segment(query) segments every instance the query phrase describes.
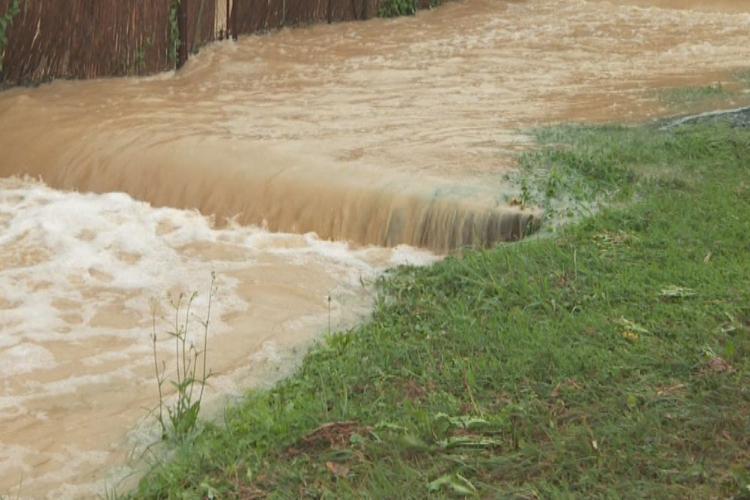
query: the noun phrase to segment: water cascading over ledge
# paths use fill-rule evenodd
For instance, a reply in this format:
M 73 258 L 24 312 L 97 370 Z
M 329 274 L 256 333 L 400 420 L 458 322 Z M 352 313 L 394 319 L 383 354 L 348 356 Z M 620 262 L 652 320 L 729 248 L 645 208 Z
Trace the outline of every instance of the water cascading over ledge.
M 315 233 L 323 239 L 350 241 L 362 245 L 394 246 L 405 244 L 444 253 L 469 245 L 489 246 L 497 242 L 518 240 L 526 235 L 532 222 L 538 214 L 529 210 L 498 204 L 490 190 L 453 184 L 446 180 L 352 167 L 279 151 L 269 147 L 215 138 L 185 137 L 163 141 L 149 137 L 134 138 L 122 133 L 103 137 L 100 132 L 74 137 L 72 132 L 61 131 L 32 148 L 17 148 L 0 166 L 0 176 L 27 175 L 40 178 L 54 188 L 100 193 L 123 192 L 153 205 L 197 210 L 206 215 L 212 215 L 219 224 L 231 219 L 237 223 L 261 225 L 274 232 Z

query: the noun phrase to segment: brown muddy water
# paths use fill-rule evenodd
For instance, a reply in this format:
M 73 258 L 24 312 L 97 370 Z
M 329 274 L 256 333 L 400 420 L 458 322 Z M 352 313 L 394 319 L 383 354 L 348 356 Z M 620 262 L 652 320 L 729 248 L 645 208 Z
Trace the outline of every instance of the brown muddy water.
M 456 245 L 477 239 L 486 242 L 519 238 L 534 211 L 507 206 L 517 189 L 508 182 L 515 154 L 529 143 L 519 129 L 564 120 L 637 120 L 666 114 L 653 91 L 663 87 L 721 82 L 731 87 L 731 73 L 750 62 L 750 2 L 682 0 L 540 0 L 518 1 L 466 0 L 409 18 L 296 29 L 208 47 L 181 72 L 145 78 L 54 83 L 35 89 L 16 89 L 0 94 L 0 248 L 0 493 L 15 495 L 22 480 L 21 498 L 93 498 L 134 470 L 126 455 L 159 437 L 146 409 L 157 403 L 149 335 L 153 297 L 160 315 L 168 312 L 168 292 L 199 290 L 195 312 L 204 314 L 210 271 L 217 271 L 220 289 L 214 305 L 209 363 L 215 374 L 209 396 L 215 406 L 245 388 L 269 383 L 292 370 L 306 345 L 328 328 L 329 307 L 333 328 L 356 324 L 371 306 L 371 280 L 398 263 L 428 264 Z M 160 322 L 159 355 L 166 357 L 171 351 Z

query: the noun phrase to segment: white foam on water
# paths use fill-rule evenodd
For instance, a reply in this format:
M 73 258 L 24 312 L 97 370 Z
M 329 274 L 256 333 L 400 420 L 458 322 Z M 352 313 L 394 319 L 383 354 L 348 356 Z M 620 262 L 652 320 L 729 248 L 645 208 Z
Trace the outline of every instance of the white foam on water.
M 188 340 L 200 347 L 203 333 L 194 320 L 207 314 L 210 272 L 216 271 L 218 292 L 212 303 L 209 365 L 216 374 L 205 400 L 212 401 L 240 391 L 250 383 L 261 383 L 272 368 L 298 360 L 284 350 L 304 344 L 327 327 L 329 304 L 334 326 L 354 322 L 369 308 L 369 292 L 363 291 L 361 283 L 373 281 L 385 268 L 402 263 L 429 264 L 437 258 L 428 252 L 409 248 L 353 248 L 347 243 L 322 241 L 314 235 L 273 234 L 256 227 L 213 228 L 211 220 L 195 212 L 148 206 L 121 193 L 99 194 L 56 191 L 35 180 L 0 179 L 0 460 L 0 494 L 15 487 L 24 476 L 24 494 L 37 498 L 77 498 L 104 492 L 105 480 L 128 475 L 121 472 L 106 474 L 129 449 L 159 435 L 141 407 L 156 404 L 151 333 L 152 319 L 157 319 L 157 355 L 167 361 L 175 346 L 167 333 L 171 304 L 183 292 L 200 291 L 192 304 L 193 328 Z M 178 321 L 186 320 L 184 306 Z
M 0 376 L 18 375 L 27 373 L 35 370 L 51 368 L 55 363 L 53 354 L 49 351 L 37 345 L 24 343 L 15 346 L 5 350 L 0 353 Z

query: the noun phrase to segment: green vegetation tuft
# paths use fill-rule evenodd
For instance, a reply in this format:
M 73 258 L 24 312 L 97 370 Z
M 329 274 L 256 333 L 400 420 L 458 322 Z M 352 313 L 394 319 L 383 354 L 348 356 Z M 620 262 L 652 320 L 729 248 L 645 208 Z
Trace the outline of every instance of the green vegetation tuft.
M 392 17 L 396 17 L 416 14 L 419 7 L 419 2 L 416 0 L 381 0 L 378 5 L 378 16 L 387 18 Z M 443 4 L 446 0 L 430 0 L 429 4 L 430 8 L 436 8 Z
M 708 102 L 716 102 L 729 101 L 733 98 L 733 93 L 724 88 L 720 82 L 715 85 L 672 88 L 663 89 L 657 92 L 657 97 L 662 103 L 671 108 L 680 109 L 690 109 L 695 108 Z
M 378 8 L 378 17 L 395 17 L 407 15 L 412 15 L 416 13 L 418 6 L 417 0 L 380 0 Z
M 170 4 L 169 19 L 169 36 L 168 57 L 173 69 L 176 67 L 178 61 L 179 51 L 182 42 L 180 36 L 178 21 L 178 8 L 181 0 L 171 0 Z
M 398 268 L 382 280 L 373 319 L 352 331 L 334 334 L 313 348 L 296 374 L 268 392 L 250 392 L 241 404 L 226 410 L 223 425 L 207 425 L 199 436 L 178 445 L 170 463 L 157 465 L 141 482 L 133 498 L 372 498 L 667 499 L 750 498 L 750 131 L 720 123 L 705 123 L 668 130 L 614 126 L 558 127 L 538 132 L 539 150 L 522 156 L 522 162 L 576 183 L 587 197 L 614 196 L 618 202 L 547 237 L 453 256 L 429 268 Z M 549 197 L 561 196 L 571 184 L 562 183 Z M 547 185 L 533 186 L 546 195 Z
M 14 17 L 20 13 L 20 0 L 12 0 L 7 9 L 0 17 L 0 76 L 2 75 L 3 63 L 2 61 L 5 50 L 8 44 L 7 30 L 12 24 Z
M 739 71 L 734 74 L 734 78 L 742 84 L 746 88 L 750 88 L 750 68 L 745 70 Z

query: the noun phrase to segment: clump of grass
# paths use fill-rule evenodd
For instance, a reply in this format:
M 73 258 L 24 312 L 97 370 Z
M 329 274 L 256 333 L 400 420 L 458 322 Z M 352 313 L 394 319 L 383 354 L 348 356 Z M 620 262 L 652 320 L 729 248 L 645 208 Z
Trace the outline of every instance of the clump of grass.
M 734 74 L 734 78 L 742 84 L 746 88 L 750 88 L 750 69 L 739 71 Z
M 378 13 L 378 17 L 395 17 L 407 15 L 412 15 L 416 13 L 418 5 L 416 0 L 384 0 L 379 2 Z
M 694 147 L 694 138 L 684 134 L 664 134 L 655 130 L 655 126 L 599 125 L 572 124 L 547 127 L 532 132 L 537 145 L 535 149 L 522 153 L 519 158 L 521 174 L 521 196 L 525 204 L 537 205 L 544 208 L 547 229 L 555 229 L 559 223 L 589 215 L 607 204 L 629 200 L 638 184 L 646 178 L 656 181 L 675 181 L 671 158 L 663 153 L 670 150 L 684 152 Z M 688 174 L 679 171 L 679 177 L 683 178 Z
M 525 182 L 527 197 L 534 203 L 548 207 L 554 200 L 566 197 L 578 201 L 591 201 L 604 196 L 627 196 L 631 191 L 635 174 L 627 165 L 633 161 L 646 160 L 649 151 L 632 147 L 634 142 L 640 142 L 649 131 L 638 128 L 614 125 L 603 126 L 573 125 L 563 125 L 536 130 L 534 136 L 538 147 L 519 156 L 519 165 L 529 179 Z M 612 135 L 619 135 L 622 139 L 613 145 Z
M 681 109 L 691 109 L 707 102 L 721 100 L 729 100 L 732 96 L 732 92 L 729 91 L 719 82 L 715 84 L 703 86 L 693 86 L 661 89 L 657 93 L 658 99 L 664 104 L 672 108 Z
M 101 500 L 120 500 L 126 497 L 119 493 L 116 486 L 107 486 L 105 489 L 104 495 L 98 495 Z
M 574 499 L 581 498 L 747 498 L 750 493 L 750 277 L 746 267 L 750 259 L 750 131 L 713 122 L 665 130 L 630 127 L 559 127 L 539 132 L 540 149 L 523 160 L 576 177 L 589 196 L 617 192 L 617 202 L 551 236 L 485 250 L 467 251 L 428 268 L 398 268 L 381 281 L 379 298 L 371 321 L 351 331 L 331 335 L 308 354 L 297 373 L 270 391 L 255 391 L 225 413 L 224 425 L 210 425 L 187 446 L 177 446 L 173 462 L 155 468 L 132 495 L 137 498 L 454 498 L 458 497 Z
M 158 412 L 154 415 L 162 431 L 162 439 L 184 440 L 192 436 L 197 426 L 200 409 L 205 387 L 211 375 L 210 369 L 207 372 L 207 349 L 212 300 L 215 294 L 215 273 L 212 273 L 206 317 L 197 320 L 203 329 L 203 347 L 198 349 L 188 338 L 191 320 L 191 308 L 198 293 L 193 293 L 186 299 L 184 294 L 180 294 L 172 304 L 174 311 L 174 318 L 168 334 L 174 341 L 174 371 L 176 379 L 168 381 L 176 391 L 176 401 L 172 404 L 167 403 L 163 385 L 167 382 L 167 363 L 163 359 L 160 368 L 157 346 L 156 311 L 153 312 L 153 326 L 152 333 L 154 368 L 159 397 Z M 186 302 L 184 321 L 180 318 L 184 302 Z M 198 375 L 198 367 L 202 365 L 202 373 Z

